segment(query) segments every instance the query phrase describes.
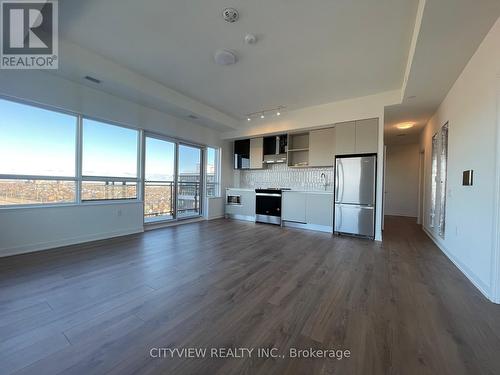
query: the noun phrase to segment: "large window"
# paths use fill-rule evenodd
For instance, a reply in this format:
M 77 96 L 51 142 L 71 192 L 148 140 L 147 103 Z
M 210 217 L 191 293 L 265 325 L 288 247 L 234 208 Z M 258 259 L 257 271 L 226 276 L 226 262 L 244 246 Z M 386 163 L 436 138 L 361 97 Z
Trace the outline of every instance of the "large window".
M 206 154 L 208 162 L 204 162 L 204 147 L 185 144 L 175 140 L 166 140 L 159 136 L 143 136 L 145 132 L 86 118 L 81 115 L 52 110 L 8 100 L 0 99 L 0 207 L 9 207 L 48 204 L 83 204 L 94 201 L 131 200 L 143 199 L 145 221 L 152 221 L 197 216 L 202 214 L 202 198 L 204 190 L 203 175 L 207 176 L 207 195 L 219 195 L 220 186 L 219 149 L 208 148 Z
M 82 188 L 81 195 L 82 201 L 136 199 L 138 192 L 137 186 L 138 182 L 138 149 L 139 131 L 125 128 L 83 118 L 82 155 Z
M 216 197 L 220 196 L 220 150 L 212 147 L 207 147 L 206 174 L 206 195 L 210 197 Z
M 43 109 L 6 100 L 0 99 L 0 205 L 23 205 L 27 204 L 76 202 L 76 142 L 77 116 Z

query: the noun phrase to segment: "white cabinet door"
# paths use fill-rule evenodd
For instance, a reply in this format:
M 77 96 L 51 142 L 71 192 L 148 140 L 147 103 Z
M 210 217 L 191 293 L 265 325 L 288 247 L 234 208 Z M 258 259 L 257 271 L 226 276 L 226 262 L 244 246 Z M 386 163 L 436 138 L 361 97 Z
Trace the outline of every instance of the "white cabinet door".
M 356 121 L 356 145 L 355 149 L 357 154 L 368 153 L 377 153 L 378 149 L 378 120 L 377 118 L 371 119 Z
M 229 194 L 236 195 L 240 195 L 240 199 L 241 203 L 240 205 L 226 205 L 226 214 L 232 215 L 251 216 L 255 216 L 255 209 L 256 201 L 255 192 L 246 190 L 231 189 L 226 192 L 226 196 Z
M 303 192 L 295 192 L 289 191 L 287 192 L 283 192 L 282 197 L 282 219 L 287 221 L 291 221 L 295 222 L 304 223 L 306 222 L 306 202 L 307 194 Z
M 263 167 L 263 137 L 259 137 L 261 138 L 254 138 L 250 139 L 250 169 L 262 169 Z
M 319 225 L 332 227 L 333 231 L 333 214 L 334 210 L 333 203 L 333 191 L 331 194 L 315 193 L 307 193 L 306 210 L 306 220 L 307 224 Z
M 353 120 L 349 122 L 339 123 L 335 125 L 335 151 L 337 155 L 355 154 L 356 150 L 355 146 L 356 144 L 356 124 Z
M 330 128 L 326 129 L 312 130 L 309 135 L 309 166 L 316 167 L 322 167 L 333 166 L 335 155 L 335 128 Z

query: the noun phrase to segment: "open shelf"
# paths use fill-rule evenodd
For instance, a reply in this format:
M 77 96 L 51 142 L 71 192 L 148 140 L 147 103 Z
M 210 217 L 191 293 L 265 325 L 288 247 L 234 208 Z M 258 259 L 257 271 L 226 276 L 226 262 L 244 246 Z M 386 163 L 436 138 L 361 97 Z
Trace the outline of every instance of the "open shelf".
M 309 132 L 301 132 L 303 133 L 288 134 L 288 167 L 307 167 L 309 164 Z

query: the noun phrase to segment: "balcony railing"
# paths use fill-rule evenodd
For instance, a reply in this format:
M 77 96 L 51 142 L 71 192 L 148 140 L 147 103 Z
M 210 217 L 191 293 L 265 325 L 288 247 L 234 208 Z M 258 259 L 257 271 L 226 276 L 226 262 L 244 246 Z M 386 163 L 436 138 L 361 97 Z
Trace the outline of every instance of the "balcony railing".
M 175 181 L 145 181 L 145 190 L 144 203 L 145 207 L 144 212 L 146 218 L 165 217 L 170 218 L 174 217 L 174 200 Z M 178 181 L 177 208 L 177 212 L 178 216 L 185 217 L 200 214 L 200 182 Z M 215 187 L 207 187 L 207 189 L 215 189 Z

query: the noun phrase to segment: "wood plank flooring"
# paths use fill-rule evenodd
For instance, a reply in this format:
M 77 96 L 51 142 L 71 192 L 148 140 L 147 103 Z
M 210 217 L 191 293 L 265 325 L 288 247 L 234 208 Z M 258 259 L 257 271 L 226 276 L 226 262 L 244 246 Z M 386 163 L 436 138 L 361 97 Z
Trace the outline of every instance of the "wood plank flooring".
M 387 217 L 383 243 L 260 224 L 223 220 L 189 224 L 115 239 L 0 259 L 0 374 L 347 374 L 500 374 L 500 306 L 488 302 L 429 240 L 412 219 Z M 287 358 L 290 348 L 350 350 L 349 359 L 319 358 L 295 359 Z M 205 358 L 191 359 L 174 357 L 154 358 L 149 355 L 151 348 L 209 348 Z M 210 348 L 255 348 L 252 356 L 243 358 L 210 358 Z M 286 358 L 258 358 L 257 348 L 275 349 Z

